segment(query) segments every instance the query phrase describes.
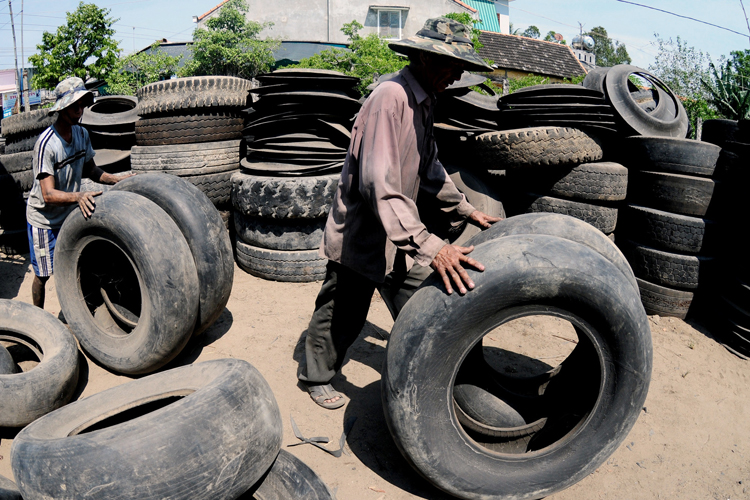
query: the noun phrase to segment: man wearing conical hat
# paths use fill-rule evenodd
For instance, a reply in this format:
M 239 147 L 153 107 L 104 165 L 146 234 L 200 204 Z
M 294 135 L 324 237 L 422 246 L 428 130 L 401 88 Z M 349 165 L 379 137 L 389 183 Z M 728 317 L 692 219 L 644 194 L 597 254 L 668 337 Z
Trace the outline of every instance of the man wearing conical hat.
M 39 136 L 33 151 L 33 164 L 34 180 L 27 203 L 27 229 L 31 260 L 35 275 L 32 285 L 33 304 L 43 309 L 45 300 L 45 285 L 53 271 L 54 251 L 57 236 L 65 218 L 78 206 L 85 217 L 90 217 L 95 207 L 94 197 L 102 192 L 80 192 L 81 177 L 87 177 L 104 184 L 113 184 L 122 179 L 103 171 L 93 163 L 94 153 L 86 130 L 78 124 L 85 108 L 94 103 L 93 93 L 87 90 L 82 79 L 77 77 L 69 77 L 55 87 L 56 100 L 55 105 L 49 109 L 48 114 L 59 113 L 56 121 Z
M 320 253 L 329 260 L 326 277 L 316 301 L 316 307 L 307 331 L 305 358 L 300 367 L 299 379 L 318 405 L 330 409 L 342 407 L 346 401 L 329 383 L 340 369 L 346 352 L 363 328 L 374 289 L 379 289 L 394 318 L 414 291 L 415 276 L 425 277 L 432 269 L 441 275 L 448 295 L 456 288 L 462 295 L 475 286 L 463 266 L 468 265 L 482 272 L 484 266 L 467 255 L 474 249 L 451 245 L 430 233 L 420 219 L 415 202 L 418 192 L 436 199 L 442 211 L 485 228 L 499 220 L 474 209 L 457 189 L 438 160 L 433 131 L 433 112 L 436 96 L 461 77 L 464 70 L 484 72 L 493 70 L 477 54 L 463 24 L 447 18 L 429 19 L 416 36 L 389 43 L 390 48 L 409 57 L 410 64 L 389 81 L 380 84 L 366 100 L 355 122 L 347 156 L 326 225 Z

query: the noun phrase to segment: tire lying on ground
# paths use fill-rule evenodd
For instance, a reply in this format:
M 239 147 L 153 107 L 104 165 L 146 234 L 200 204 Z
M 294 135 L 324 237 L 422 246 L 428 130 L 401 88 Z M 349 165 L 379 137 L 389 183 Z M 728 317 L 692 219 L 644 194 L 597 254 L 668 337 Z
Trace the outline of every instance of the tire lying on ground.
M 195 326 L 199 308 L 200 284 L 193 255 L 180 229 L 168 214 L 152 201 L 134 193 L 113 190 L 97 198 L 96 209 L 87 221 L 79 210 L 73 211 L 64 222 L 58 238 L 55 263 L 56 289 L 63 314 L 82 347 L 95 359 L 108 368 L 126 374 L 143 374 L 157 369 L 175 357 L 189 340 Z
M 315 472 L 303 462 L 287 451 L 281 450 L 271 468 L 252 490 L 252 498 L 256 500 L 289 500 L 294 499 L 317 500 L 334 500 L 335 496 Z
M 138 120 L 137 107 L 138 101 L 136 97 L 124 95 L 113 95 L 111 96 L 100 96 L 96 98 L 94 104 L 85 109 L 80 121 L 80 124 L 87 128 L 98 130 L 106 130 L 111 132 L 128 130 L 132 132 L 134 125 Z
M 670 316 L 685 319 L 690 309 L 694 296 L 693 292 L 682 291 L 662 286 L 637 278 L 642 301 L 647 314 L 652 315 Z
M 291 251 L 273 250 L 255 247 L 247 244 L 240 240 L 236 240 L 236 256 L 239 267 L 252 275 L 269 280 L 292 282 L 307 282 L 321 280 L 325 277 L 327 260 L 320 257 L 317 249 L 313 250 Z
M 155 203 L 168 214 L 180 229 L 190 248 L 198 275 L 200 294 L 198 317 L 195 329 L 195 335 L 201 333 L 213 323 L 221 314 L 229 298 L 233 281 L 234 264 L 231 242 L 220 214 L 208 198 L 196 187 L 186 180 L 168 174 L 149 174 L 130 177 L 116 184 L 111 191 L 128 191 L 144 197 Z
M 613 207 L 575 201 L 530 193 L 517 199 L 517 207 L 521 212 L 534 213 L 555 213 L 574 217 L 587 223 L 606 234 L 612 233 L 615 229 L 618 216 L 618 209 Z
M 519 235 L 493 239 L 477 246 L 471 255 L 486 266 L 483 273 L 467 270 L 477 286 L 464 296 L 446 294 L 439 279 L 429 278 L 402 310 L 395 323 L 389 340 L 383 373 L 382 394 L 387 423 L 397 446 L 412 466 L 437 487 L 460 499 L 544 498 L 586 477 L 611 455 L 633 427 L 647 395 L 652 365 L 652 347 L 648 320 L 634 286 L 612 263 L 590 248 L 561 238 L 539 235 Z M 545 394 L 556 393 L 562 403 L 574 393 L 580 405 L 578 414 L 566 412 L 563 404 L 558 413 L 552 412 L 544 425 L 530 441 L 528 453 L 497 453 L 474 441 L 459 423 L 453 405 L 453 387 L 459 367 L 486 333 L 501 324 L 517 318 L 539 314 L 555 316 L 573 323 L 580 339 L 591 345 L 588 368 L 598 375 L 575 389 L 549 386 Z
M 94 498 L 195 500 L 238 497 L 253 486 L 272 464 L 280 449 L 282 437 L 282 423 L 278 406 L 269 385 L 257 370 L 245 361 L 225 359 L 195 364 L 167 371 L 118 386 L 76 402 L 33 423 L 15 437 L 11 451 L 13 472 L 23 497 L 28 500 L 47 498 Z
M 27 372 L 0 374 L 0 427 L 21 427 L 58 408 L 71 400 L 78 380 L 78 351 L 75 340 L 65 326 L 50 314 L 32 305 L 0 298 L 0 340 L 21 344 L 30 349 L 39 360 L 39 364 Z
M 26 134 L 39 131 L 39 133 L 54 123 L 57 118 L 57 112 L 51 116 L 48 115 L 48 109 L 40 109 L 25 113 L 18 113 L 2 120 L 2 133 L 4 137 L 22 134 Z
M 143 116 L 161 113 L 168 113 L 180 110 L 189 110 L 195 108 L 215 108 L 242 107 L 246 106 L 249 93 L 253 84 L 248 80 L 235 77 L 221 76 L 203 76 L 172 79 L 156 82 L 140 88 L 136 93 L 139 100 L 138 109 L 138 115 Z
M 629 168 L 637 170 L 647 170 L 709 177 L 713 175 L 721 153 L 721 148 L 713 144 L 693 140 L 661 137 L 645 137 L 630 137 L 623 139 L 621 146 Z
M 0 475 L 0 500 L 23 500 L 21 496 L 20 492 L 14 482 Z
M 240 212 L 234 212 L 234 224 L 237 236 L 244 242 L 251 246 L 273 250 L 315 250 L 320 246 L 327 218 L 305 219 L 269 219 L 245 216 Z

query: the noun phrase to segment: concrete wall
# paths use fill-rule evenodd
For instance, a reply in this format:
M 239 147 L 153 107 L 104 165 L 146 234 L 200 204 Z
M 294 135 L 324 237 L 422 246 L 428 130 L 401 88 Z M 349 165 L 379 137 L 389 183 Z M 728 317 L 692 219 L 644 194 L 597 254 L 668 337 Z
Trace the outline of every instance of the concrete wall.
M 343 24 L 356 20 L 366 27 L 361 31 L 361 35 L 377 32 L 377 19 L 375 7 L 392 9 L 401 8 L 402 37 L 412 36 L 422 28 L 426 19 L 443 15 L 450 12 L 470 12 L 452 0 L 275 0 L 271 2 L 259 0 L 247 0 L 250 8 L 246 18 L 259 22 L 273 22 L 275 26 L 262 32 L 261 36 L 271 36 L 284 40 L 346 42 L 347 38 L 340 30 Z M 219 14 L 218 10 L 197 23 L 201 28 L 206 20 Z

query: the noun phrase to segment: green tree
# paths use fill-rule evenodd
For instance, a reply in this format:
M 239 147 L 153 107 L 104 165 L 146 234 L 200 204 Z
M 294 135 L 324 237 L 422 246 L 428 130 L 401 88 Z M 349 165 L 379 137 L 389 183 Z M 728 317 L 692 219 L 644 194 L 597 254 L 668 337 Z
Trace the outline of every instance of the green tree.
M 120 59 L 117 70 L 110 73 L 107 79 L 107 85 L 106 92 L 111 95 L 135 95 L 138 88 L 151 83 L 169 78 L 177 73 L 180 60 L 182 56 L 171 56 L 159 49 L 160 43 L 156 42 L 151 47 L 149 52 L 139 52 Z
M 521 33 L 521 37 L 522 36 L 529 38 L 538 39 L 541 37 L 541 33 L 538 27 L 531 25 L 533 26 L 529 26 L 526 30 Z
M 711 103 L 724 118 L 737 120 L 750 118 L 750 93 L 748 89 L 748 78 L 750 71 L 748 64 L 748 51 L 733 51 L 729 60 L 719 65 L 719 70 L 713 63 L 709 63 L 711 78 L 701 78 L 701 84 L 709 93 Z
M 388 42 L 380 37 L 374 32 L 364 38 L 358 33 L 364 26 L 356 21 L 344 25 L 340 30 L 347 36 L 351 43 L 349 49 L 330 48 L 303 60 L 297 64 L 289 67 L 326 69 L 335 70 L 351 76 L 360 77 L 359 92 L 364 95 L 367 86 L 371 84 L 377 76 L 398 71 L 408 63 L 408 59 L 401 57 L 388 47 Z
M 474 24 L 483 24 L 481 20 L 475 22 L 473 18 L 467 12 L 457 13 L 453 12 L 444 15 L 443 17 L 447 17 L 463 24 L 469 28 L 472 34 L 471 38 L 474 45 L 474 50 L 479 51 L 484 45 L 478 40 L 481 33 L 480 29 L 474 27 Z
M 596 66 L 609 67 L 621 64 L 630 64 L 632 61 L 628 53 L 625 45 L 615 41 L 609 37 L 606 29 L 599 25 L 586 34 L 594 38 L 595 44 L 593 51 L 596 57 Z
M 279 40 L 272 38 L 261 39 L 259 35 L 263 29 L 271 27 L 274 23 L 259 23 L 245 19 L 245 14 L 249 9 L 245 0 L 231 0 L 221 8 L 219 15 L 206 21 L 205 28 L 197 28 L 193 33 L 194 42 L 191 46 L 192 58 L 180 71 L 180 76 L 221 75 L 251 78 L 259 73 L 268 71 L 275 62 L 273 52 L 281 44 Z
M 90 78 L 103 79 L 117 66 L 120 49 L 117 41 L 113 38 L 115 31 L 111 26 L 119 20 L 109 17 L 110 10 L 81 2 L 75 11 L 66 13 L 66 24 L 59 27 L 55 33 L 43 32 L 41 44 L 37 45 L 38 53 L 28 57 L 35 71 L 31 86 L 37 89 L 43 88 L 52 89 L 62 80 L 71 76 L 77 76 L 85 81 Z
M 509 22 L 509 34 L 512 35 L 521 35 L 520 30 L 520 28 L 514 28 L 514 26 L 512 22 Z

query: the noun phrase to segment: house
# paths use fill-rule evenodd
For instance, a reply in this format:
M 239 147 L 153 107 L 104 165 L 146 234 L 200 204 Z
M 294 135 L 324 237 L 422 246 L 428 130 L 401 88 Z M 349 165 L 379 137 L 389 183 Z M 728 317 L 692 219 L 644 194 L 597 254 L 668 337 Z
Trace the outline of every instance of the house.
M 287 41 L 341 44 L 347 42 L 347 36 L 339 30 L 344 24 L 356 20 L 365 27 L 359 34 L 366 36 L 371 33 L 377 33 L 385 39 L 399 39 L 413 35 L 422 28 L 425 20 L 453 12 L 470 14 L 474 20 L 483 22 L 476 27 L 491 31 L 499 31 L 507 18 L 507 5 L 510 0 L 307 0 L 278 0 L 271 2 L 248 0 L 249 7 L 248 18 L 261 23 L 272 22 L 274 27 L 262 31 L 261 36 L 277 37 Z M 209 19 L 217 15 L 226 0 L 205 13 L 192 19 L 201 27 Z M 504 14 L 499 15 L 499 8 Z
M 492 60 L 497 69 L 488 75 L 492 79 L 498 81 L 510 79 L 516 79 L 531 75 L 535 75 L 549 77 L 552 83 L 586 75 L 587 71 L 569 46 L 520 36 L 482 31 L 478 40 L 484 45 L 478 52 L 483 58 Z

